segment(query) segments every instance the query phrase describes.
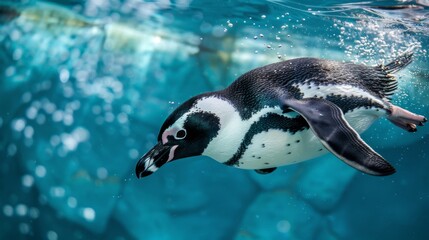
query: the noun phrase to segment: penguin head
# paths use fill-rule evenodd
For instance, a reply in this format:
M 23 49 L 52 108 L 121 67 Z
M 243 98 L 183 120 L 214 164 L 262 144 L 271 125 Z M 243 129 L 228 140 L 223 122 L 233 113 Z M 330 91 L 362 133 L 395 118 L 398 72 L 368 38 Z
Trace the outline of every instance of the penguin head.
M 216 137 L 220 128 L 219 118 L 213 113 L 205 111 L 194 106 L 195 99 L 191 99 L 180 106 L 166 119 L 160 130 L 158 137 L 158 143 L 142 157 L 141 157 L 136 166 L 136 175 L 138 178 L 147 176 L 158 170 L 161 166 L 168 162 L 183 158 L 201 155 L 211 140 Z

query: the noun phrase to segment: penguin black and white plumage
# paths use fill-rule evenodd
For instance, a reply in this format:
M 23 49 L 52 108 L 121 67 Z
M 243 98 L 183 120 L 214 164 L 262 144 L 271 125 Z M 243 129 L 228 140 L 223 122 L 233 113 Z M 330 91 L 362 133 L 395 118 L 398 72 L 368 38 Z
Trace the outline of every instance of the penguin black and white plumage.
M 412 51 L 407 51 L 389 64 L 372 67 L 363 65 L 313 58 L 301 58 L 275 63 L 249 71 L 241 76 L 229 86 L 223 90 L 205 93 L 191 98 L 178 107 L 166 120 L 160 130 L 157 144 L 137 162 L 136 177 L 144 177 L 156 171 L 165 163 L 183 158 L 200 155 L 208 156 L 221 163 L 243 169 L 253 169 L 262 174 L 270 173 L 280 166 L 296 163 L 317 157 L 330 152 L 351 166 L 367 174 L 383 176 L 393 174 L 395 169 L 360 138 L 359 134 L 366 130 L 376 119 L 385 116 L 396 125 L 412 133 L 428 119 L 424 117 L 410 112 L 391 103 L 389 99 L 397 88 L 397 81 L 391 74 L 407 66 L 412 60 Z

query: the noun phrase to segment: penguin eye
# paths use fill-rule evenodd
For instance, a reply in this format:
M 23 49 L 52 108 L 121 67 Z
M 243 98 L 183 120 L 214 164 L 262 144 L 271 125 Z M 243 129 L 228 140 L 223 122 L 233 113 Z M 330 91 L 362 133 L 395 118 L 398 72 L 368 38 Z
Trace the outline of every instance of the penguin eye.
M 184 139 L 186 137 L 187 133 L 185 129 L 182 129 L 178 131 L 177 130 L 175 138 L 178 139 Z

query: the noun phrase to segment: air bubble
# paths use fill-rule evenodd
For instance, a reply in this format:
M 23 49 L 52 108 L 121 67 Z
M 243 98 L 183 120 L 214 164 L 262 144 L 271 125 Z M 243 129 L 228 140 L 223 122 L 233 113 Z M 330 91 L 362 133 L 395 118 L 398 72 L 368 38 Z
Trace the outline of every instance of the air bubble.
M 16 49 L 13 53 L 13 59 L 16 61 L 21 59 L 23 54 L 23 53 L 22 49 L 18 49 L 20 48 Z
M 20 31 L 15 29 L 16 30 L 13 30 L 10 34 L 10 38 L 14 41 L 16 41 L 20 39 L 22 35 Z
M 26 123 L 24 119 L 20 118 L 15 120 L 12 122 L 12 127 L 15 131 L 20 132 L 25 128 Z
M 13 207 L 9 205 L 4 205 L 3 208 L 3 212 L 5 216 L 10 217 L 12 216 L 14 211 L 13 212 Z
M 43 107 L 43 109 L 47 112 L 45 113 L 52 114 L 56 109 L 56 108 L 55 104 L 51 103 L 52 102 L 48 102 L 44 104 Z
M 33 186 L 34 182 L 34 180 L 33 176 L 29 175 L 24 175 L 22 178 L 22 185 L 25 187 L 29 187 Z
M 108 175 L 108 172 L 106 168 L 101 167 L 99 168 L 98 168 L 96 173 L 98 178 L 101 179 L 106 179 Z
M 58 234 L 56 232 L 52 231 L 48 231 L 47 234 L 47 239 L 50 240 L 57 240 L 58 238 Z
M 95 213 L 94 209 L 90 208 L 85 208 L 82 210 L 82 214 L 85 219 L 89 222 L 95 221 L 94 220 L 96 216 L 96 211 Z
M 34 106 L 31 106 L 31 107 L 27 109 L 26 114 L 27 118 L 30 119 L 35 119 L 37 115 L 38 111 Z
M 5 74 L 7 77 L 10 77 L 14 75 L 16 71 L 15 67 L 11 66 L 7 68 L 6 67 Z
M 291 227 L 291 226 L 290 222 L 286 220 L 282 220 L 277 223 L 277 230 L 282 233 L 288 233 L 290 231 Z
M 67 200 L 67 205 L 71 208 L 75 208 L 77 205 L 77 199 L 73 197 L 69 197 Z
M 111 112 L 106 112 L 104 118 L 105 121 L 108 122 L 113 122 L 115 118 L 114 114 Z
M 38 165 L 35 169 L 35 173 L 37 177 L 43 178 L 46 174 L 46 168 L 43 166 L 42 165 Z
M 74 151 L 77 147 L 78 143 L 74 137 L 72 135 L 68 134 L 62 134 L 61 136 L 61 140 L 65 148 L 70 151 Z
M 14 156 L 16 154 L 17 150 L 17 146 L 14 144 L 10 144 L 7 149 L 8 156 Z
M 58 135 L 54 135 L 52 136 L 51 136 L 50 140 L 50 144 L 54 147 L 58 145 L 61 141 L 60 137 Z
M 45 115 L 43 114 L 38 114 L 36 118 L 36 122 L 40 125 L 43 125 L 45 123 L 46 119 Z
M 70 76 L 70 72 L 66 69 L 61 69 L 60 72 L 59 77 L 61 82 L 64 83 L 68 82 Z
M 134 149 L 130 149 L 128 153 L 128 154 L 131 159 L 135 159 L 137 158 L 139 154 L 138 150 Z
M 52 119 L 54 122 L 58 122 L 62 121 L 64 116 L 63 111 L 59 110 L 55 111 L 52 115 Z
M 30 208 L 29 212 L 29 216 L 34 219 L 37 219 L 39 216 L 39 210 L 37 208 L 31 207 L 33 208 Z
M 65 196 L 65 189 L 62 187 L 51 187 L 50 190 L 50 195 L 53 197 L 61 198 Z
M 122 112 L 117 116 L 117 118 L 118 122 L 122 124 L 124 124 L 128 122 L 128 115 L 126 113 Z
M 26 223 L 20 223 L 19 226 L 19 230 L 21 234 L 28 234 L 30 231 L 30 226 Z
M 76 141 L 79 142 L 83 142 L 88 140 L 90 135 L 89 131 L 86 129 L 82 127 L 77 127 L 76 130 L 75 128 L 71 134 Z
M 73 115 L 68 113 L 64 115 L 63 122 L 66 126 L 69 126 L 73 124 L 74 120 Z
M 25 126 L 24 132 L 24 136 L 29 139 L 31 139 L 34 133 L 34 131 L 33 127 L 29 126 L 27 126 L 26 128 Z
M 25 216 L 27 214 L 27 210 L 28 210 L 27 206 L 23 204 L 18 204 L 15 209 L 17 215 L 20 216 Z

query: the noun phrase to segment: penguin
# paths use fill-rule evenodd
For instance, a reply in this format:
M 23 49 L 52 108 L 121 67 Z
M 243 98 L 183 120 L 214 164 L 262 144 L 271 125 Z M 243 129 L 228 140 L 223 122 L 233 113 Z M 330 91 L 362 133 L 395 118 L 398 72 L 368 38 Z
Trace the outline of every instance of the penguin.
M 405 52 L 393 61 L 385 65 L 372 66 L 314 58 L 299 58 L 275 63 L 254 69 L 240 76 L 230 85 L 224 89 L 201 94 L 187 100 L 171 113 L 161 127 L 156 145 L 138 160 L 135 171 L 138 178 L 147 176 L 158 170 L 165 163 L 193 156 L 204 155 L 226 165 L 244 169 L 251 169 L 261 174 L 272 173 L 277 167 L 297 163 L 331 153 L 350 166 L 367 174 L 378 176 L 385 176 L 395 173 L 394 167 L 362 140 L 359 134 L 365 131 L 373 122 L 381 117 L 385 117 L 395 125 L 410 132 L 415 132 L 427 119 L 391 103 L 391 98 L 398 86 L 398 82 L 392 74 L 402 69 L 412 62 L 412 50 Z

